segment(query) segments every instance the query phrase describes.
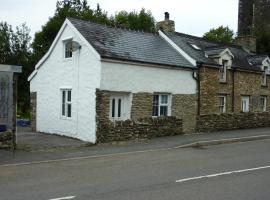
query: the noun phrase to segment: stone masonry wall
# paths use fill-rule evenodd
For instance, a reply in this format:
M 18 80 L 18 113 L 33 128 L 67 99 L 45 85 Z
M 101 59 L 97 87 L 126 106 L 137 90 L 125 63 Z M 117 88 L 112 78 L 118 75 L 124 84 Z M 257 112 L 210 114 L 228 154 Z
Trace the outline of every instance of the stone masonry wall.
M 270 85 L 270 78 L 268 75 L 267 80 L 267 85 L 262 87 L 261 82 L 261 73 L 255 73 L 240 71 L 236 71 L 235 74 L 235 90 L 234 88 L 235 96 L 235 112 L 241 112 L 241 96 L 245 95 L 250 96 L 250 112 L 260 112 L 261 110 L 259 104 L 260 95 L 261 96 L 267 96 L 267 102 L 268 100 L 267 107 L 268 105 L 267 110 L 270 111 L 270 102 L 269 104 L 270 96 L 270 89 L 269 91 Z
M 202 115 L 197 117 L 197 131 L 200 132 L 211 132 L 220 130 L 224 130 L 241 129 L 248 128 L 265 127 L 270 126 L 270 112 L 263 112 L 261 113 L 228 113 L 222 114 Z
M 31 111 L 30 115 L 31 119 L 31 127 L 32 131 L 36 131 L 36 117 L 37 101 L 37 93 L 35 92 L 31 92 L 30 97 L 30 105 Z
M 197 96 L 194 94 L 189 95 L 187 94 L 174 94 L 176 95 L 172 95 L 172 108 L 171 106 L 172 111 L 171 115 L 183 120 L 183 129 L 184 133 L 191 133 L 195 132 L 196 123 L 197 107 Z
M 147 117 L 151 117 L 152 115 L 152 110 L 153 94 L 149 93 L 134 93 L 133 96 L 132 100 L 131 117 L 133 120 Z
M 219 82 L 219 70 L 218 68 L 208 67 L 202 67 L 200 70 L 200 114 L 208 114 L 219 113 L 218 100 L 218 96 L 223 95 L 227 96 L 226 107 L 226 112 L 230 112 L 232 111 L 231 107 L 232 89 L 232 83 L 231 70 L 227 70 L 227 79 L 226 83 L 223 83 Z
M 202 67 L 200 70 L 200 76 L 201 80 L 200 82 L 201 86 L 200 95 L 200 115 L 211 114 L 219 114 L 219 109 L 218 95 L 224 95 L 227 97 L 226 102 L 226 113 L 232 113 L 232 101 L 233 93 L 232 86 L 233 88 L 232 79 L 232 71 L 227 69 L 227 80 L 225 83 L 219 82 L 218 78 L 219 72 L 218 68 L 208 67 Z M 245 95 L 250 97 L 250 112 L 260 112 L 261 110 L 259 103 L 260 96 L 267 96 L 268 101 L 267 106 L 267 111 L 270 111 L 270 89 L 270 76 L 267 77 L 267 85 L 262 87 L 261 82 L 261 72 L 255 72 L 241 71 L 237 70 L 234 74 L 234 112 L 237 113 L 241 112 L 241 96 Z
M 143 93 L 133 94 L 133 100 L 134 104 L 132 107 L 131 116 L 132 116 L 131 120 L 113 122 L 109 120 L 109 106 L 110 92 L 97 90 L 96 93 L 96 110 L 97 132 L 97 142 L 104 142 L 119 141 L 132 140 L 144 138 L 150 138 L 154 137 L 176 135 L 183 134 L 183 124 L 182 119 L 175 117 L 165 117 L 151 118 L 152 112 L 149 111 L 152 109 L 152 95 L 147 93 Z M 145 107 L 146 110 L 141 110 L 141 114 L 138 107 L 140 104 L 149 105 L 150 107 Z M 138 108 L 138 110 L 135 109 Z

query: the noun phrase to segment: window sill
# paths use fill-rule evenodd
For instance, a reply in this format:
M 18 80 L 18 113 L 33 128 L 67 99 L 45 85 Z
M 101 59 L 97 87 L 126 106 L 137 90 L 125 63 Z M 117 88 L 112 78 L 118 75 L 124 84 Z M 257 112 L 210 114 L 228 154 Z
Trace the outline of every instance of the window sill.
M 67 62 L 72 61 L 72 57 L 68 58 L 64 58 L 63 61 L 63 62 Z
M 267 88 L 269 86 L 265 85 L 261 85 L 262 88 Z
M 223 81 L 219 80 L 219 83 L 223 84 L 227 84 L 227 81 Z
M 60 119 L 65 120 L 71 121 L 72 119 L 72 117 L 69 117 L 61 116 Z

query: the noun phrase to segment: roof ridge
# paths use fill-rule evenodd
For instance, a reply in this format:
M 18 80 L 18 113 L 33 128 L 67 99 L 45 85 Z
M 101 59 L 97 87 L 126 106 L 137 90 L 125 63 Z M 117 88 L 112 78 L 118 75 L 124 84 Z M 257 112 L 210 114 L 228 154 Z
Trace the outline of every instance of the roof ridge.
M 79 17 L 75 16 L 77 17 L 66 17 L 66 19 L 70 19 L 79 20 L 85 22 L 94 24 L 108 28 L 109 28 L 125 31 L 139 33 L 150 34 L 154 35 L 158 35 L 158 32 L 149 32 L 141 30 L 137 30 L 125 28 L 124 27 L 114 26 L 110 24 L 104 24 L 92 21 L 87 19 L 83 19 Z
M 223 45 L 218 47 L 225 47 L 223 46 L 230 47 L 234 47 L 239 48 L 243 49 L 242 48 L 240 45 L 234 44 L 229 44 L 222 42 L 212 41 L 208 39 L 206 39 L 202 37 L 192 35 L 184 33 L 179 32 L 175 32 L 176 35 L 183 36 L 189 38 L 196 39 L 202 41 L 208 42 L 219 45 Z

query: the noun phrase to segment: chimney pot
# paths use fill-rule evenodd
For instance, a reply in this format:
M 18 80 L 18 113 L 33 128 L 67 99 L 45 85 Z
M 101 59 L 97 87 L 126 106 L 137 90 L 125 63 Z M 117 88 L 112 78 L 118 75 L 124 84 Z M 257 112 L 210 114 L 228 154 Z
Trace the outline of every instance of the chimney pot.
M 167 12 L 165 12 L 165 20 L 169 20 L 169 13 Z

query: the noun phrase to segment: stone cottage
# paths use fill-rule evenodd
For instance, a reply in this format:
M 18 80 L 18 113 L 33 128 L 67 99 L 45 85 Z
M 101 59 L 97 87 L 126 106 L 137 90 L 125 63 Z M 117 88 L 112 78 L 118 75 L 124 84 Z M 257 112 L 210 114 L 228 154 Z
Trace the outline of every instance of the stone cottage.
M 47 54 L 38 62 L 29 78 L 33 110 L 32 114 L 34 127 L 37 131 L 64 135 L 95 143 L 116 140 L 125 140 L 143 137 L 151 137 L 195 132 L 202 120 L 200 116 L 205 113 L 210 115 L 219 113 L 230 112 L 232 108 L 238 110 L 238 100 L 229 100 L 239 96 L 239 91 L 249 86 L 241 87 L 235 85 L 237 81 L 245 83 L 246 79 L 242 80 L 231 79 L 233 70 L 235 77 L 246 77 L 243 73 L 249 73 L 261 80 L 264 76 L 267 80 L 269 64 L 269 58 L 251 53 L 239 46 L 228 46 L 203 40 L 197 37 L 175 32 L 173 22 L 166 13 L 165 20 L 157 24 L 159 31 L 155 33 L 148 33 L 117 28 L 98 24 L 88 21 L 71 18 L 66 19 Z M 257 97 L 266 95 L 255 89 Z M 244 105 L 249 108 L 250 104 L 245 101 Z M 223 104 L 221 97 L 226 97 Z M 252 108 L 244 111 L 253 111 Z M 221 107 L 226 104 L 225 108 Z

